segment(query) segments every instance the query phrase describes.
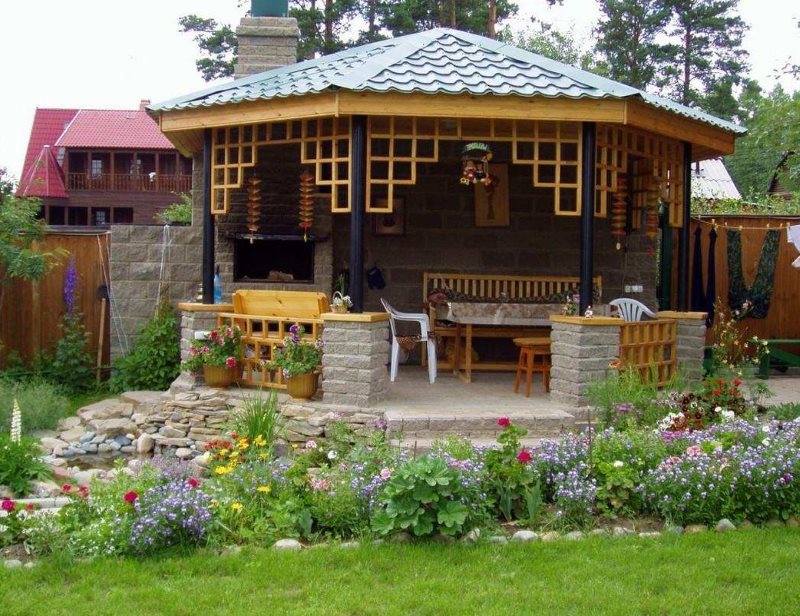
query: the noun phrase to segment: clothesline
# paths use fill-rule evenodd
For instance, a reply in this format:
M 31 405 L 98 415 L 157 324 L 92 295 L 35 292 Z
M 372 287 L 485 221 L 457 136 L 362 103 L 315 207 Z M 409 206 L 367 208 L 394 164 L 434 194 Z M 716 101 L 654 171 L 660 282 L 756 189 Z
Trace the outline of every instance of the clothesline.
M 714 217 L 711 220 L 695 219 L 701 224 L 712 226 L 715 230 L 720 228 L 738 230 L 762 230 L 760 231 L 779 229 L 785 229 L 797 224 L 800 224 L 800 219 L 792 222 L 780 222 L 776 224 L 766 223 L 766 226 L 749 226 L 724 223 L 718 223 Z

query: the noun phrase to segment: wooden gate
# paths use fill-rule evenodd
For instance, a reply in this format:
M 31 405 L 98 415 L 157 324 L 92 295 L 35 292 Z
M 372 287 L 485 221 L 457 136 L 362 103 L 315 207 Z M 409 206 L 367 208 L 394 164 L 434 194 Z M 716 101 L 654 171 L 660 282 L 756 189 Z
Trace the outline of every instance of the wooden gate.
M 0 313 L 0 365 L 5 366 L 10 353 L 17 354 L 27 363 L 33 360 L 39 350 L 52 352 L 61 336 L 61 319 L 65 311 L 63 292 L 65 271 L 70 260 L 74 258 L 78 275 L 76 294 L 76 309 L 82 313 L 84 325 L 89 335 L 89 349 L 93 359 L 97 358 L 99 339 L 103 340 L 101 354 L 102 365 L 107 365 L 110 359 L 109 330 L 109 303 L 102 301 L 103 291 L 108 282 L 108 256 L 111 236 L 108 230 L 86 231 L 49 231 L 40 246 L 44 251 L 66 250 L 69 254 L 40 281 L 8 280 Z M 100 335 L 101 314 L 105 309 L 104 332 Z

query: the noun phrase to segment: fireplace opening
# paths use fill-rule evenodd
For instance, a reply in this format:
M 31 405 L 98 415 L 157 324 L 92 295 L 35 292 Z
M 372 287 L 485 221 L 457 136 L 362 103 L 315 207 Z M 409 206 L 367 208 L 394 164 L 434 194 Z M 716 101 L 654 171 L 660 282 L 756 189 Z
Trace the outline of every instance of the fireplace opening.
M 304 241 L 302 237 L 288 235 L 284 236 L 274 235 L 253 235 L 255 236 L 238 236 L 234 240 L 234 280 L 239 281 L 314 282 L 314 251 L 315 245 L 312 240 Z

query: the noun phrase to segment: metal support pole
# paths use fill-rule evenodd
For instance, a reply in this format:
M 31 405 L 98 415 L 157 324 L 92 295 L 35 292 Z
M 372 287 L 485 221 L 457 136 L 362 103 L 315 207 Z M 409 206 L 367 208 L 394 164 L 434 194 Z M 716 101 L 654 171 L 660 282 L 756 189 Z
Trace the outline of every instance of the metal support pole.
M 580 261 L 579 314 L 583 315 L 593 301 L 593 273 L 594 226 L 595 180 L 596 150 L 596 124 L 592 122 L 583 122 L 582 133 L 581 210 Z
M 215 221 L 211 211 L 211 177 L 212 155 L 212 138 L 211 129 L 205 129 L 204 134 L 203 161 L 203 184 L 202 197 L 203 219 L 203 233 L 202 237 L 203 245 L 202 277 L 203 299 L 204 304 L 214 304 L 213 286 L 215 258 Z
M 363 234 L 364 218 L 366 207 L 366 139 L 367 119 L 365 115 L 352 116 L 351 142 L 352 146 L 351 176 L 350 261 L 349 295 L 353 303 L 352 311 L 358 313 L 363 312 L 364 298 L 363 280 L 364 274 L 364 249 Z
M 689 267 L 690 233 L 692 154 L 692 147 L 690 143 L 684 142 L 684 154 L 683 161 L 684 185 L 682 225 L 679 236 L 678 275 L 677 308 L 681 311 L 689 311 Z

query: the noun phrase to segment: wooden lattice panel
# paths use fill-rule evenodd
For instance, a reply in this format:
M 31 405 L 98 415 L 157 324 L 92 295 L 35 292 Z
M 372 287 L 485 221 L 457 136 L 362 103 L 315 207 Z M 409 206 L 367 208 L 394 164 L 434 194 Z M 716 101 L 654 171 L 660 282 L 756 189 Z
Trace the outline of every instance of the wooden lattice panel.
M 314 165 L 316 186 L 331 186 L 331 207 L 333 213 L 345 213 L 351 211 L 349 184 L 351 173 L 350 163 L 351 159 L 351 122 L 349 117 L 326 118 L 304 121 L 302 131 L 301 163 Z
M 379 116 L 369 118 L 367 146 L 367 158 L 368 162 L 367 177 L 366 212 L 371 213 L 389 213 L 393 211 L 394 197 L 394 187 L 400 185 L 412 185 L 416 183 L 416 169 L 418 163 L 438 161 L 438 122 L 432 119 Z
M 213 129 L 212 137 L 211 202 L 210 206 L 212 214 L 226 214 L 229 210 L 230 189 L 239 189 L 243 187 L 245 170 L 254 167 L 257 161 L 257 148 L 261 145 L 278 144 L 300 142 L 302 127 L 301 121 L 284 121 Z
M 665 385 L 674 377 L 677 364 L 676 346 L 677 340 L 677 323 L 673 320 L 655 320 L 651 321 L 627 322 L 621 323 L 620 331 L 619 358 L 624 366 L 633 368 L 639 371 L 645 379 L 655 380 L 659 386 Z
M 579 187 L 582 159 L 582 137 L 581 124 L 572 122 L 516 121 L 513 126 L 512 159 L 515 164 L 529 164 L 533 166 L 533 186 L 554 188 L 555 215 L 578 216 L 581 212 L 581 196 Z

